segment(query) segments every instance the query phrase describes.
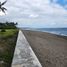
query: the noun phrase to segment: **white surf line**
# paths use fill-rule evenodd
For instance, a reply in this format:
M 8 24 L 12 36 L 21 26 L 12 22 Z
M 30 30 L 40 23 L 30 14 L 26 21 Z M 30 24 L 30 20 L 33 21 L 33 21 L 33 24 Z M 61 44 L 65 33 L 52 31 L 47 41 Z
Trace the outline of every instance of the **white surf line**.
M 10 67 L 42 67 L 42 66 L 36 56 L 29 44 L 26 39 L 24 35 L 20 29 L 19 33 L 16 46 L 13 59 L 12 66 Z

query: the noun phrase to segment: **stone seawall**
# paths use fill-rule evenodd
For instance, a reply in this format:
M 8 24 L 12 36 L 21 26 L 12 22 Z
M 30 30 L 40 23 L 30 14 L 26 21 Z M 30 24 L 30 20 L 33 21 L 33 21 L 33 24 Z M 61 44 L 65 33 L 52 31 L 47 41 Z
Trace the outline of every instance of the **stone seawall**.
M 42 67 L 40 63 L 32 49 L 26 39 L 24 35 L 20 29 L 18 36 L 17 42 L 14 54 L 12 65 L 11 67 Z

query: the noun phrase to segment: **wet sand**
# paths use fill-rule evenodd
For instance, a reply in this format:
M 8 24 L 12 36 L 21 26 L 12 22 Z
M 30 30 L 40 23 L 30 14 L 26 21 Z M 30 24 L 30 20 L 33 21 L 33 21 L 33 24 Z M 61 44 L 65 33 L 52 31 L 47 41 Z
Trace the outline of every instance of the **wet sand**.
M 43 67 L 67 67 L 67 37 L 63 36 L 56 35 L 48 33 L 42 32 L 32 31 L 22 30 L 22 31 L 27 39 L 30 45 L 38 58 Z

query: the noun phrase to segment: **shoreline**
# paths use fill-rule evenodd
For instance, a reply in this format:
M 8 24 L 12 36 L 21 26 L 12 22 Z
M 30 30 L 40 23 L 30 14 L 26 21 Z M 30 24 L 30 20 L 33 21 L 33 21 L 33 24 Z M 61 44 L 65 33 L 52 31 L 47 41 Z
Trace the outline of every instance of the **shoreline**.
M 67 37 L 67 35 L 66 34 L 60 33 L 60 34 L 56 32 L 56 33 L 52 31 L 53 32 L 46 31 L 36 30 L 24 29 L 20 29 L 22 30 L 31 31 L 40 32 L 52 34 L 60 36 L 64 36 Z
M 67 67 L 67 37 L 65 36 L 57 35 L 45 32 L 35 31 L 26 30 L 22 30 L 22 31 L 27 39 L 30 45 L 38 58 L 43 67 Z

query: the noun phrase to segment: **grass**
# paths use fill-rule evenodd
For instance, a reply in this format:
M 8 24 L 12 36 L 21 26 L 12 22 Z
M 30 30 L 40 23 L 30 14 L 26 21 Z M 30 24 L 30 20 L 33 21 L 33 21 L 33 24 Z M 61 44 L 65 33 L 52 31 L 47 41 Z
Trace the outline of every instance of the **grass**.
M 14 33 L 15 33 L 19 30 L 15 29 L 6 29 L 5 28 L 6 32 L 1 32 L 0 30 L 0 37 L 8 37 L 14 35 Z
M 18 31 L 17 29 L 6 29 L 6 32 L 0 32 L 0 67 L 11 67 L 11 64 L 13 56 L 16 43 Z

